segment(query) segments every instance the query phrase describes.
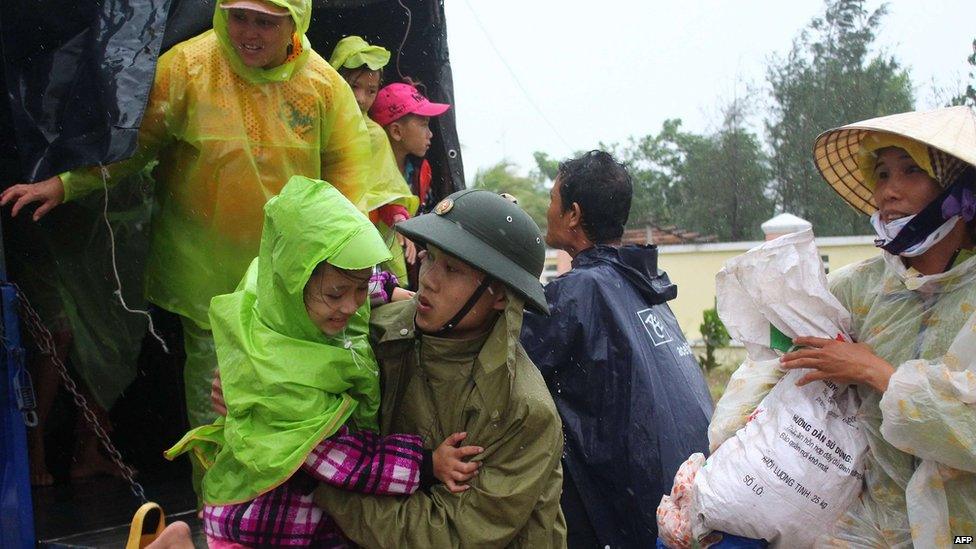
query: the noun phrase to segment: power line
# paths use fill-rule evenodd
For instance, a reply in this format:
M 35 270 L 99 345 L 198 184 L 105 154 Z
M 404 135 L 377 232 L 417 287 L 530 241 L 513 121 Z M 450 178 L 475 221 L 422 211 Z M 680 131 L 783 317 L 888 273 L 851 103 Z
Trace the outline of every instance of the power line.
M 402 0 L 398 0 L 398 3 L 406 13 L 407 17 L 407 23 L 402 40 L 397 50 L 396 63 L 396 69 L 399 77 L 402 81 L 404 79 L 404 75 L 401 70 L 400 65 L 400 60 L 403 48 L 409 36 L 412 24 L 412 11 L 406 6 Z
M 465 4 L 472 15 L 477 25 L 485 37 L 490 46 L 528 102 L 565 146 L 572 152 L 573 148 L 544 113 L 525 88 L 514 71 L 496 46 L 488 32 L 475 11 L 470 4 L 468 0 L 465 0 Z

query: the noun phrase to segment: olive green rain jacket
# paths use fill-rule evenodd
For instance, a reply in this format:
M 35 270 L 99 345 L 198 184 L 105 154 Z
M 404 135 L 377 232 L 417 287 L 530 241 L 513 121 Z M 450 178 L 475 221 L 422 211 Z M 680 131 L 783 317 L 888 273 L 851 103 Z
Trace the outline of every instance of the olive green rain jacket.
M 352 318 L 343 334 L 328 336 L 311 322 L 304 301 L 304 289 L 315 267 L 324 261 L 344 269 L 367 269 L 390 257 L 386 247 L 367 218 L 329 184 L 296 175 L 267 205 L 260 255 L 251 265 L 238 292 L 214 297 L 210 311 L 223 390 L 228 413 L 213 424 L 193 429 L 165 455 L 171 459 L 190 449 L 207 470 L 203 480 L 203 500 L 209 504 L 230 504 L 249 500 L 280 485 L 299 468 L 312 448 L 350 421 L 352 429 L 378 429 L 379 371 L 368 341 L 368 300 Z
M 109 166 L 110 183 L 142 169 L 155 159 L 159 161 L 154 173 L 158 209 L 154 212 L 145 284 L 146 296 L 153 303 L 195 321 L 201 328 L 210 328 L 207 313 L 211 297 L 233 291 L 259 248 L 264 204 L 295 174 L 329 181 L 356 205 L 362 198 L 369 172 L 370 144 L 363 120 L 349 85 L 311 47 L 304 35 L 311 18 L 311 0 L 268 0 L 291 11 L 302 52 L 280 66 L 267 70 L 245 67 L 228 40 L 226 11 L 216 6 L 211 30 L 177 45 L 160 57 L 150 98 L 141 123 L 137 149 L 132 158 Z M 70 200 L 104 186 L 98 168 L 64 173 L 65 199 Z
M 371 337 L 381 371 L 383 394 L 381 408 L 382 432 L 413 432 L 422 435 L 426 449 L 433 449 L 454 432 L 468 432 L 464 445 L 480 445 L 486 450 L 474 459 L 482 462 L 479 474 L 469 482 L 470 490 L 454 495 L 442 484 L 406 497 L 383 497 L 355 494 L 320 484 L 314 499 L 355 543 L 367 547 L 519 547 L 536 548 L 565 547 L 565 522 L 559 505 L 562 486 L 561 458 L 563 441 L 560 419 L 543 379 L 519 343 L 523 304 L 509 292 L 509 306 L 488 335 L 467 342 L 415 335 L 414 316 L 417 308 L 414 301 L 389 304 L 372 312 Z

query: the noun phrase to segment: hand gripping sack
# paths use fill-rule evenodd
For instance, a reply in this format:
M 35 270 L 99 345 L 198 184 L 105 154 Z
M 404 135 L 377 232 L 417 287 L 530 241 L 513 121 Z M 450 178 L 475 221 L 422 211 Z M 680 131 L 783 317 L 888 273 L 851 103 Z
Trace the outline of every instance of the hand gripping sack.
M 692 493 L 692 527 L 697 538 L 713 530 L 769 541 L 774 547 L 811 547 L 820 535 L 826 532 L 860 493 L 867 442 L 855 417 L 860 403 L 853 387 L 839 386 L 826 379 L 797 388 L 796 383 L 808 370 L 797 370 L 786 373 L 753 411 L 745 425 L 718 447 L 695 477 Z M 822 265 L 811 231 L 807 230 L 769 241 L 728 262 L 717 276 L 718 311 L 731 336 L 744 344 L 753 362 L 778 361 L 779 352 L 787 350 L 793 337 L 810 336 L 849 340 L 850 315 L 828 291 Z

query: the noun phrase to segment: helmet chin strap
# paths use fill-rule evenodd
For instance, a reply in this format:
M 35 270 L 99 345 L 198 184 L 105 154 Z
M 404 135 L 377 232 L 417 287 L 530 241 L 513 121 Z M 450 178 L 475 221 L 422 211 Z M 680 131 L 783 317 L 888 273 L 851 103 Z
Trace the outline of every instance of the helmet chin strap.
M 418 328 L 417 331 L 426 335 L 441 337 L 447 334 L 456 327 L 459 322 L 468 314 L 489 287 L 492 280 L 491 276 L 485 276 L 469 298 L 454 316 L 438 330 L 431 332 L 424 332 Z

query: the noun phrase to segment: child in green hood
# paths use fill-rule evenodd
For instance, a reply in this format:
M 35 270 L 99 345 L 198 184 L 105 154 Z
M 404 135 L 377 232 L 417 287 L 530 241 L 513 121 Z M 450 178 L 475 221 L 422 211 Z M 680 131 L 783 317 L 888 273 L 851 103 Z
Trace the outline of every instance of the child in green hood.
M 331 546 L 346 543 L 339 529 L 313 505 L 311 491 L 318 481 L 362 493 L 386 495 L 408 495 L 435 476 L 454 490 L 465 491 L 463 483 L 476 474 L 478 465 L 461 461 L 482 451 L 476 447 L 455 448 L 465 434 L 454 433 L 434 452 L 425 452 L 419 436 L 397 434 L 381 437 L 376 434 L 380 395 L 377 363 L 367 339 L 369 308 L 366 298 L 370 274 L 377 263 L 390 259 L 389 250 L 367 218 L 330 184 L 296 175 L 265 207 L 265 221 L 259 253 L 235 293 L 214 297 L 210 312 L 228 415 L 215 423 L 192 430 L 166 454 L 170 458 L 189 450 L 207 470 L 202 483 L 205 531 L 213 544 L 236 543 L 248 545 Z
M 416 255 L 416 249 L 412 242 L 395 233 L 392 228 L 395 224 L 406 220 L 416 213 L 420 202 L 418 197 L 413 194 L 397 164 L 397 160 L 386 132 L 381 126 L 366 115 L 376 99 L 382 82 L 383 70 L 390 60 L 390 52 L 385 48 L 367 43 L 362 37 L 352 35 L 341 39 L 336 45 L 329 62 L 349 84 L 364 118 L 369 135 L 372 152 L 370 177 L 362 200 L 361 209 L 369 212 L 369 217 L 385 240 L 389 243 L 392 259 L 384 263 L 381 268 L 392 273 L 403 287 L 407 285 L 406 256 L 412 262 Z

